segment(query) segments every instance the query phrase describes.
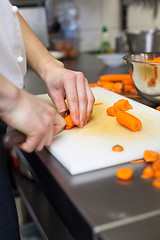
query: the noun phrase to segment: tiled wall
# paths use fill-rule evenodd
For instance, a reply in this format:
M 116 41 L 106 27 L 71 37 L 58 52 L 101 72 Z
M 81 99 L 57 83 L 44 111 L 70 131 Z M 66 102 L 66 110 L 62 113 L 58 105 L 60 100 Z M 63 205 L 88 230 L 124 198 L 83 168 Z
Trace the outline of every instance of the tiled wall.
M 110 40 L 113 48 L 115 48 L 115 41 L 116 37 L 123 35 L 120 28 L 121 16 L 120 4 L 120 0 L 75 0 L 79 8 L 79 17 L 80 41 L 80 49 L 82 52 L 87 51 L 93 51 L 98 49 L 100 45 L 101 39 L 101 30 L 103 25 L 106 25 L 108 27 L 110 34 Z M 155 19 L 153 16 L 153 9 L 146 8 L 134 6 L 130 6 L 128 9 L 128 15 L 127 19 L 128 25 L 128 30 L 133 31 L 146 30 L 156 28 L 154 27 L 160 28 L 160 7 L 159 5 L 158 15 Z

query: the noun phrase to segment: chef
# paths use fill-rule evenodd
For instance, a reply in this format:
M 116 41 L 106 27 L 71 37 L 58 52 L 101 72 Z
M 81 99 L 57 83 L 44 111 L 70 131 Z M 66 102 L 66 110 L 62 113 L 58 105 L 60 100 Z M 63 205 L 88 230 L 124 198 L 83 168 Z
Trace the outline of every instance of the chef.
M 76 126 L 83 127 L 90 118 L 94 101 L 94 97 L 88 85 L 87 79 L 85 78 L 83 73 L 69 70 L 64 68 L 63 64 L 50 55 L 46 48 L 42 44 L 31 30 L 22 17 L 18 12 L 18 8 L 10 4 L 9 0 L 1 0 L 0 3 L 0 118 L 8 125 L 24 133 L 27 137 L 26 142 L 18 146 L 23 150 L 29 152 L 42 150 L 43 147 L 50 145 L 53 138 L 65 125 L 65 120 L 52 107 L 42 100 L 23 90 L 23 79 L 26 72 L 27 63 L 32 69 L 43 80 L 46 85 L 48 93 L 52 100 L 56 105 L 58 112 L 61 112 L 67 109 L 64 99 L 67 99 L 72 119 Z M 4 149 L 0 140 L 0 235 L 3 240 L 16 240 L 20 239 L 18 225 L 17 215 L 8 175 Z M 1 132 L 0 137 L 3 137 Z

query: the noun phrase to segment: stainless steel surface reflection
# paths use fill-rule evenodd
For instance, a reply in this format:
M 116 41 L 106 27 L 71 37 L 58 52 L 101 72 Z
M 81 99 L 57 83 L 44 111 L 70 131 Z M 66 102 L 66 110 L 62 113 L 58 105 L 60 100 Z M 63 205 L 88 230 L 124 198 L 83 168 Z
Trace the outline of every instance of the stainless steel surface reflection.
M 160 104 L 160 63 L 155 63 L 147 62 L 148 60 L 152 60 L 155 58 L 160 57 L 160 52 L 158 53 L 144 53 L 127 55 L 122 58 L 127 61 L 128 68 L 129 72 L 131 75 L 133 79 L 135 85 L 140 95 L 151 102 L 158 104 Z

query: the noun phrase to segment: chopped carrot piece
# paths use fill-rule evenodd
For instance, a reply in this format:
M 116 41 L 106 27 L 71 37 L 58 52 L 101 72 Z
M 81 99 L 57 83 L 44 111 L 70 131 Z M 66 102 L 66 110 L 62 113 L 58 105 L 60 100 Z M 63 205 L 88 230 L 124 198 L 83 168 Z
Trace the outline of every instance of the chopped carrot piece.
M 153 177 L 154 173 L 154 171 L 152 167 L 150 166 L 146 166 L 148 167 L 145 167 L 141 176 L 143 178 L 149 178 Z
M 129 163 L 135 164 L 133 163 L 141 163 L 145 161 L 142 159 L 138 159 L 140 160 L 134 160 Z
M 104 88 L 110 90 L 114 88 L 114 83 L 110 82 L 104 82 L 98 81 L 98 84 L 99 86 Z
M 123 87 L 123 84 L 121 82 L 117 82 L 115 83 L 114 84 L 114 88 L 115 92 L 119 93 L 119 91 L 120 93 Z
M 160 160 L 156 160 L 158 161 L 154 161 L 152 164 L 152 167 L 155 171 L 158 170 L 160 171 Z
M 97 87 L 99 85 L 96 83 L 89 83 L 89 86 L 92 87 Z
M 124 149 L 122 146 L 117 144 L 118 145 L 114 145 L 112 148 L 113 151 L 118 152 L 122 152 Z
M 153 185 L 154 186 L 158 188 L 160 188 L 160 178 L 155 178 L 152 183 Z
M 121 180 L 128 180 L 132 178 L 133 174 L 133 170 L 130 168 L 120 168 L 122 169 L 118 169 L 116 173 L 117 178 Z
M 124 86 L 124 91 L 127 92 L 133 93 L 137 93 L 137 91 L 132 85 L 126 84 Z
M 153 63 L 160 63 L 160 57 L 156 57 L 158 58 L 155 58 L 151 60 L 147 60 L 146 62 Z
M 154 173 L 154 178 L 160 178 L 160 170 L 156 170 Z
M 154 151 L 146 150 L 144 152 L 144 160 L 147 162 L 153 162 L 157 160 L 158 158 L 158 153 Z
M 148 81 L 148 85 L 154 87 L 156 86 L 156 77 L 154 76 L 150 78 L 150 81 Z
M 109 116 L 114 116 L 115 117 L 119 111 L 118 107 L 116 106 L 110 106 L 112 107 L 108 107 L 106 111 Z
M 102 102 L 100 103 L 94 103 L 93 106 L 96 106 L 104 104 Z
M 156 110 L 160 111 L 160 106 L 159 106 L 155 108 L 157 109 Z
M 116 116 L 116 119 L 119 124 L 135 132 L 140 130 L 142 126 L 142 124 L 140 120 L 134 116 L 128 113 L 123 111 L 119 111 Z
M 66 123 L 66 128 L 64 129 L 68 130 L 71 129 L 74 125 L 74 124 L 71 118 L 71 115 L 69 115 L 65 117 Z
M 124 111 L 126 111 L 130 109 L 134 109 L 133 108 L 129 103 L 129 101 L 124 99 L 121 99 L 114 103 L 114 106 L 117 106 L 119 110 Z

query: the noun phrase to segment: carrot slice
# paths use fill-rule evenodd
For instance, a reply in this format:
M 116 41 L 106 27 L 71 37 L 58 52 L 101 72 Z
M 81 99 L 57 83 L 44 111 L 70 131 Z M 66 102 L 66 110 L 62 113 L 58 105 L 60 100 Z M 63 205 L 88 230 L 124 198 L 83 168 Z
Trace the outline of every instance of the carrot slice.
M 126 111 L 130 109 L 134 109 L 133 108 L 129 103 L 129 101 L 124 99 L 121 99 L 114 103 L 114 106 L 117 106 L 119 110 L 124 111 Z
M 146 166 L 148 167 L 145 167 L 141 176 L 141 177 L 147 179 L 145 178 L 149 178 L 153 177 L 154 173 L 154 171 L 152 167 L 150 166 Z
M 67 130 L 71 129 L 74 125 L 73 121 L 72 120 L 70 115 L 69 115 L 64 118 L 66 121 L 66 125 L 65 129 Z
M 114 116 L 115 117 L 119 111 L 118 107 L 116 106 L 110 106 L 112 107 L 108 107 L 106 111 L 109 116 Z
M 134 160 L 129 163 L 135 164 L 133 163 L 141 163 L 145 161 L 142 159 L 138 160 Z
M 160 160 L 156 160 L 158 161 L 154 161 L 152 164 L 152 168 L 156 171 L 159 170 L 160 172 Z
M 89 83 L 89 86 L 92 87 L 97 87 L 99 85 L 96 83 Z
M 158 153 L 154 151 L 146 150 L 144 152 L 144 160 L 147 162 L 153 162 L 157 160 L 158 158 Z
M 128 113 L 123 111 L 119 111 L 116 116 L 116 119 L 119 124 L 135 132 L 140 130 L 142 126 L 142 124 L 140 120 L 134 116 Z
M 160 178 L 155 178 L 152 183 L 153 185 L 154 186 L 158 188 L 160 188 Z
M 121 180 L 128 180 L 132 178 L 133 174 L 133 170 L 130 168 L 120 168 L 122 169 L 118 169 L 116 173 L 117 178 Z
M 159 106 L 155 108 L 157 109 L 156 110 L 160 111 L 160 106 Z
M 117 144 L 118 145 L 114 145 L 112 148 L 113 151 L 118 152 L 122 152 L 124 149 L 122 146 Z
M 160 170 L 156 170 L 154 173 L 154 178 L 160 178 Z
M 102 102 L 100 103 L 94 103 L 93 106 L 96 106 L 104 104 Z

